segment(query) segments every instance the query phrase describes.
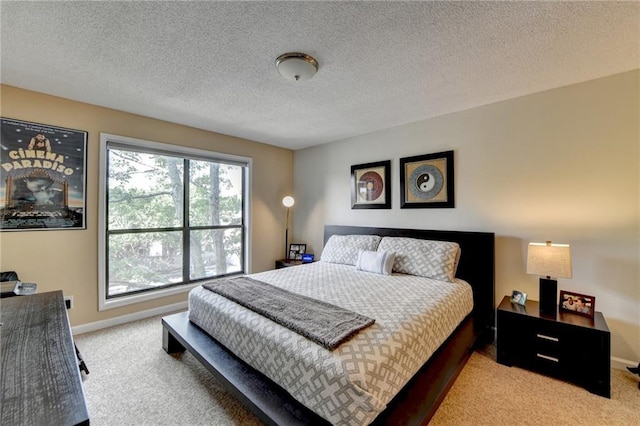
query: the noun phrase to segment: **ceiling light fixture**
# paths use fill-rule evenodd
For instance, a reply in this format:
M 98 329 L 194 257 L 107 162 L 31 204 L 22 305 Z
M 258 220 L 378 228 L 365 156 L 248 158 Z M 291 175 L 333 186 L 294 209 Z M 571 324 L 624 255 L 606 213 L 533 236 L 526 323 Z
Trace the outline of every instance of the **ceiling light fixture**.
M 288 80 L 297 81 L 307 80 L 313 77 L 316 73 L 318 69 L 318 62 L 312 57 L 306 54 L 297 52 L 291 52 L 280 55 L 275 62 L 276 67 L 281 75 Z

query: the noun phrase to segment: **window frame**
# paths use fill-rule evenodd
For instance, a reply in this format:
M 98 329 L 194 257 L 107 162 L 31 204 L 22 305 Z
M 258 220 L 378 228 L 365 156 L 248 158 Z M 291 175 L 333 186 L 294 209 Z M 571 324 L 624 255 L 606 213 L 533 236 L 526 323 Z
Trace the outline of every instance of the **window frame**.
M 107 173 L 108 147 L 112 145 L 130 149 L 134 151 L 149 151 L 177 156 L 181 156 L 208 161 L 219 161 L 229 163 L 233 163 L 244 166 L 243 211 L 243 253 L 244 273 L 250 273 L 251 257 L 251 233 L 250 218 L 251 206 L 252 158 L 203 150 L 194 148 L 157 142 L 105 133 L 100 133 L 99 177 L 98 270 L 99 304 L 99 311 L 120 307 L 173 295 L 185 293 L 202 284 L 207 278 L 189 283 L 173 285 L 169 287 L 110 298 L 107 298 L 107 242 L 108 238 L 107 229 Z

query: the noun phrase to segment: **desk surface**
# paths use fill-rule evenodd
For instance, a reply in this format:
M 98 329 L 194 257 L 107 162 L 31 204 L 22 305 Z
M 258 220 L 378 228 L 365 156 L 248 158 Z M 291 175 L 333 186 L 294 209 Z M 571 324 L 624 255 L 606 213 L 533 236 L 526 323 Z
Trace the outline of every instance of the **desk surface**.
M 57 291 L 3 299 L 0 303 L 0 354 L 0 382 L 2 389 L 2 401 L 0 409 L 0 425 L 65 425 L 90 424 L 76 356 L 62 291 Z

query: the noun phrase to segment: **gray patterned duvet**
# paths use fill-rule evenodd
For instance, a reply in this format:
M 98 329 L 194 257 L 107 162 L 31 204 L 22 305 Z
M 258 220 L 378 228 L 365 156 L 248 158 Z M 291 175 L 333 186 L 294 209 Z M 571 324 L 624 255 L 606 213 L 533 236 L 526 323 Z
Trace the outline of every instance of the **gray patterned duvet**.
M 296 399 L 333 424 L 362 425 L 371 423 L 394 396 L 447 338 L 472 309 L 472 289 L 461 279 L 451 283 L 411 275 L 395 274 L 388 276 L 359 271 L 350 265 L 317 262 L 310 264 L 253 274 L 252 278 L 307 296 L 331 303 L 375 319 L 376 323 L 362 331 L 332 352 L 276 323 L 202 287 L 194 288 L 189 295 L 190 319 L 239 357 L 283 387 Z

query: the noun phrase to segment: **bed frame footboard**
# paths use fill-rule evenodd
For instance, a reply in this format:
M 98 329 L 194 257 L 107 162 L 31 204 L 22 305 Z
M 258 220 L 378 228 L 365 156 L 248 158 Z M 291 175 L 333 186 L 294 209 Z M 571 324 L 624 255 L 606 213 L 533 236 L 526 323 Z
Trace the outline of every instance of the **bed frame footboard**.
M 229 392 L 262 421 L 269 425 L 330 425 L 327 421 L 293 399 L 290 395 L 274 382 L 242 361 L 222 345 L 197 326 L 188 320 L 188 311 L 168 316 L 162 318 L 163 330 L 163 349 L 169 353 L 181 352 L 187 350 L 206 367 Z

